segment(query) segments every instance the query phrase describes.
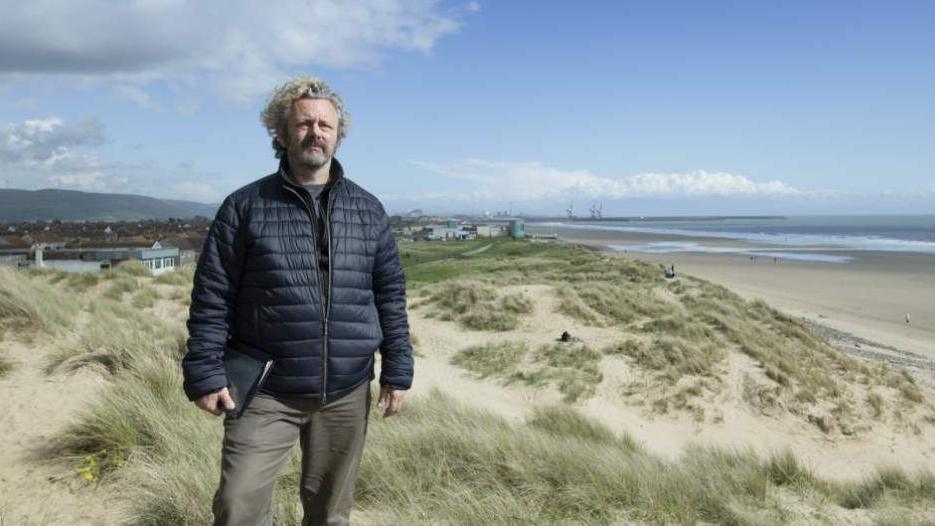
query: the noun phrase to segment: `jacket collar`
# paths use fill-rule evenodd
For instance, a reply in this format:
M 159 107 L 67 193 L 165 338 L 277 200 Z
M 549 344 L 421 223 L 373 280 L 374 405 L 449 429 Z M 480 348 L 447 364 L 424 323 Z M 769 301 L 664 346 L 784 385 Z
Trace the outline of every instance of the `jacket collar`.
M 292 178 L 288 171 L 288 160 L 284 154 L 280 160 L 278 171 L 279 179 L 282 184 L 291 186 L 295 188 L 307 191 L 303 186 Z M 333 156 L 331 163 L 329 178 L 328 182 L 324 188 L 323 192 L 330 190 L 333 186 L 344 179 L 344 172 L 343 167 L 337 159 Z

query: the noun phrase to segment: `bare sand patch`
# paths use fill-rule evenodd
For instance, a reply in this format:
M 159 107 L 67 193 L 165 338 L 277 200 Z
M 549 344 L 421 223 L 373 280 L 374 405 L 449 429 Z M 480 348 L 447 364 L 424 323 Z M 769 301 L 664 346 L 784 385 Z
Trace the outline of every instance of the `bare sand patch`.
M 117 524 L 121 522 L 125 505 L 111 487 L 104 491 L 95 484 L 86 482 L 78 476 L 75 470 L 80 464 L 52 460 L 46 457 L 44 449 L 55 434 L 65 428 L 106 383 L 100 371 L 88 367 L 69 372 L 57 372 L 47 376 L 43 371 L 44 359 L 48 352 L 47 344 L 37 342 L 29 344 L 14 340 L 2 341 L 3 353 L 14 362 L 14 369 L 0 380 L 0 398 L 3 402 L 3 409 L 0 413 L 0 524 Z

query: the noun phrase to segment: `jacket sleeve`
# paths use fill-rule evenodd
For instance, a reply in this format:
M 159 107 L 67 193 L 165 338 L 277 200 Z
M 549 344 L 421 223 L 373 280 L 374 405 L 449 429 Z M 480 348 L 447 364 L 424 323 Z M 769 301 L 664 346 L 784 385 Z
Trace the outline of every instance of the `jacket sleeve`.
M 409 330 L 408 316 L 406 306 L 405 278 L 400 257 L 387 214 L 381 206 L 379 210 L 380 217 L 379 222 L 378 246 L 373 273 L 373 285 L 375 301 L 384 338 L 380 347 L 381 365 L 380 385 L 401 389 L 410 389 L 413 378 L 413 353 Z
M 223 356 L 234 314 L 243 263 L 244 251 L 238 211 L 233 196 L 228 196 L 221 205 L 210 228 L 196 267 L 187 326 L 188 330 L 187 351 L 182 361 L 184 381 L 184 390 L 190 401 L 227 386 L 227 379 L 223 362 Z

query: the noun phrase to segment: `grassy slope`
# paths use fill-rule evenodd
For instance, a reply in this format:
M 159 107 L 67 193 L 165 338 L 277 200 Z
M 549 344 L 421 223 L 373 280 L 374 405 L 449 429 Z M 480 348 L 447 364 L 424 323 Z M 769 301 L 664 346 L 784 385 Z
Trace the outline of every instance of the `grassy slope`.
M 386 421 L 373 414 L 358 490 L 358 507 L 380 524 L 448 522 L 457 524 L 584 521 L 596 524 L 628 519 L 688 523 L 703 521 L 731 524 L 779 524 L 811 516 L 834 522 L 868 515 L 893 521 L 935 518 L 919 510 L 935 499 L 935 478 L 930 474 L 907 474 L 891 469 L 860 483 L 836 484 L 815 478 L 787 454 L 764 460 L 750 453 L 691 448 L 676 462 L 666 462 L 646 452 L 626 436 L 617 436 L 567 406 L 540 408 L 523 424 L 510 424 L 500 418 L 459 405 L 441 393 L 408 403 L 405 413 Z M 0 320 L 27 332 L 58 321 L 53 311 L 43 311 L 52 290 L 77 287 L 89 301 L 83 304 L 91 320 L 74 337 L 61 339 L 48 367 L 77 367 L 92 363 L 104 364 L 114 380 L 110 388 L 57 442 L 60 453 L 76 458 L 90 478 L 134 488 L 140 524 L 201 524 L 210 522 L 210 498 L 216 486 L 221 430 L 217 420 L 194 407 L 182 394 L 178 361 L 183 350 L 184 328 L 180 322 L 142 316 L 129 289 L 111 293 L 119 280 L 133 275 L 138 291 L 161 285 L 172 289 L 158 296 L 184 310 L 190 286 L 190 273 L 181 279 L 139 277 L 133 270 L 104 276 L 101 284 L 55 275 L 0 275 L 0 291 L 31 289 L 37 297 L 18 296 L 0 315 Z M 655 283 L 654 269 L 622 262 L 623 270 L 608 271 L 600 256 L 561 246 L 500 241 L 478 258 L 459 258 L 455 254 L 472 249 L 471 244 L 403 245 L 403 255 L 413 292 L 444 279 L 468 277 L 492 284 L 541 280 L 575 285 L 600 278 L 639 283 Z M 278 524 L 297 524 L 297 456 L 293 454 L 279 480 L 275 509 Z M 578 360 L 599 354 L 595 351 L 567 356 L 547 352 L 538 362 L 543 369 L 581 368 Z M 482 373 L 494 374 L 502 360 L 511 361 L 526 348 L 506 345 Z M 602 351 L 657 359 L 645 348 L 624 342 L 619 348 Z M 667 359 L 657 364 L 660 371 L 681 375 Z M 720 329 L 713 338 L 729 341 L 730 333 Z M 575 291 L 587 306 L 587 292 Z
M 489 250 L 474 256 L 461 255 L 473 248 L 471 243 L 413 243 L 401 247 L 416 309 L 431 309 L 427 316 L 458 321 L 468 330 L 511 330 L 529 309 L 508 312 L 498 306 L 512 298 L 496 292 L 505 285 L 544 284 L 553 287 L 562 313 L 586 325 L 610 328 L 619 334 L 619 342 L 601 350 L 605 355 L 624 358 L 641 372 L 640 384 L 627 388 L 627 392 L 654 393 L 648 405 L 658 413 L 688 407 L 694 397 L 710 397 L 723 388 L 724 360 L 730 352 L 745 354 L 757 364 L 760 373 L 749 380 L 745 393 L 750 406 L 765 413 L 783 410 L 809 419 L 824 431 L 850 433 L 862 428 L 859 422 L 893 417 L 912 429 L 934 417 L 935 409 L 925 401 L 912 376 L 881 366 L 872 367 L 835 350 L 798 322 L 759 301 L 748 302 L 721 286 L 689 277 L 666 281 L 661 270 L 651 265 L 561 244 L 497 240 Z M 582 353 L 556 382 L 543 381 L 543 362 L 562 360 L 562 345 L 550 350 L 538 349 L 531 360 L 513 356 L 514 363 L 506 362 L 489 367 L 490 374 L 510 381 L 520 378 L 535 384 L 556 383 L 570 401 L 589 396 L 603 377 L 588 353 Z M 480 311 L 496 323 L 476 324 L 464 323 L 464 316 Z M 464 349 L 463 353 L 499 356 L 496 349 Z M 475 360 L 461 359 L 456 363 L 469 368 Z M 569 377 L 574 370 L 585 373 Z

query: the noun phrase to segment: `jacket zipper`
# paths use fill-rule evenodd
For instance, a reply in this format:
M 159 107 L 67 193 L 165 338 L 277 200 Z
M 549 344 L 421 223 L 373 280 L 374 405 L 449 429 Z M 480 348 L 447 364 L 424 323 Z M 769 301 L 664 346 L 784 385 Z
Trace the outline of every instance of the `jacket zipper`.
M 317 239 L 315 235 L 315 217 L 311 209 L 305 199 L 294 189 L 286 184 L 282 185 L 298 197 L 305 207 L 310 219 L 313 244 L 313 248 L 312 252 L 314 264 L 314 271 L 319 293 L 318 300 L 322 309 L 323 319 L 323 345 L 322 368 L 322 405 L 324 405 L 326 400 L 327 358 L 327 340 L 328 310 L 323 301 L 323 291 L 320 277 L 318 260 L 317 255 Z M 330 268 L 331 264 L 330 257 L 330 234 L 329 236 L 329 267 L 328 271 L 329 279 L 329 305 L 331 292 L 330 289 L 331 272 Z
M 323 363 L 324 369 L 322 399 L 322 406 L 326 405 L 327 397 L 327 372 L 328 350 L 328 332 L 330 312 L 333 294 L 332 279 L 333 274 L 332 235 L 330 216 L 330 211 L 333 205 L 333 197 L 336 184 L 332 186 L 328 194 L 328 205 L 324 212 L 325 218 L 325 229 L 327 229 L 328 272 L 328 288 L 327 305 L 325 313 L 324 336 L 324 356 Z

